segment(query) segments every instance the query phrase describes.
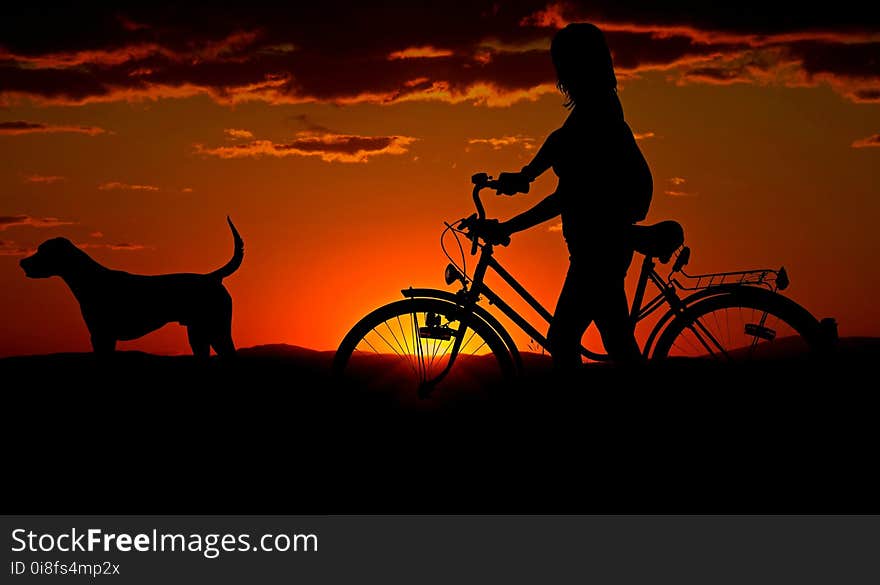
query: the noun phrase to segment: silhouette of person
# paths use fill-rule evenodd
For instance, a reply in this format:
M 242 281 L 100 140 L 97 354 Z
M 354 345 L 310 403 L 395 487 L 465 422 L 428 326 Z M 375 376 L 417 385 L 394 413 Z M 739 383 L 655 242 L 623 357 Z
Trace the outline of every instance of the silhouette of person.
M 624 287 L 624 280 L 634 252 L 629 234 L 631 225 L 645 218 L 653 190 L 651 172 L 624 117 L 617 90 L 611 55 L 602 32 L 591 23 L 569 24 L 557 33 L 551 44 L 551 57 L 556 69 L 559 89 L 566 98 L 565 107 L 572 110 L 563 125 L 550 134 L 531 162 L 518 173 L 502 173 L 499 192 L 510 195 L 528 190 L 528 183 L 551 167 L 558 177 L 557 190 L 530 209 L 508 221 L 494 224 L 491 239 L 500 239 L 561 215 L 563 233 L 570 255 L 570 264 L 548 333 L 549 347 L 556 369 L 568 370 L 581 364 L 580 352 L 581 338 L 591 322 L 595 322 L 607 351 L 614 361 L 626 363 L 640 362 L 641 356 L 635 339 Z

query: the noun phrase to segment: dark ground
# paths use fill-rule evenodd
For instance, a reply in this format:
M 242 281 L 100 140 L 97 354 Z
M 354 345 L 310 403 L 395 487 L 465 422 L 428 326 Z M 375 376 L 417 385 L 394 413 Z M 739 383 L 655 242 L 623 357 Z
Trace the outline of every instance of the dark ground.
M 876 366 L 880 361 L 880 339 L 844 339 L 836 356 L 827 360 L 802 358 L 761 366 L 733 368 L 683 362 L 633 373 L 594 365 L 570 388 L 552 382 L 543 359 L 532 357 L 529 372 L 517 386 L 474 400 L 436 401 L 436 406 L 415 409 L 351 396 L 334 390 L 326 371 L 329 355 L 280 345 L 243 350 L 234 364 L 198 364 L 192 358 L 123 353 L 104 363 L 85 353 L 3 359 L 3 513 L 308 513 L 879 513 L 876 473 L 878 443 Z

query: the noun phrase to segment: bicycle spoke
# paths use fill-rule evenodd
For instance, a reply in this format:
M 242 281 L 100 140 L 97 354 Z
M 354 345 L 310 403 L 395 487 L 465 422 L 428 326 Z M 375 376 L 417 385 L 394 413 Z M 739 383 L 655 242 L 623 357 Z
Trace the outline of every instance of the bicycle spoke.
M 438 350 L 443 346 L 443 342 L 440 341 L 442 340 L 437 340 L 437 343 L 435 344 L 435 348 L 432 354 L 431 359 L 431 364 L 433 364 L 437 355 Z
M 427 382 L 440 381 L 444 387 L 449 379 L 450 387 L 460 383 L 469 387 L 482 381 L 512 373 L 508 354 L 501 353 L 491 340 L 484 339 L 480 328 L 462 327 L 459 310 L 440 301 L 420 299 L 398 302 L 377 310 L 375 317 L 365 318 L 361 335 L 350 347 L 348 361 L 343 362 L 340 372 L 355 384 L 364 384 L 367 388 L 395 393 L 404 392 L 411 397 Z M 470 354 L 487 353 L 495 355 L 495 359 L 476 362 L 464 359 L 450 366 L 453 347 L 457 353 Z M 374 356 L 378 358 L 387 357 L 393 366 L 389 368 L 386 359 L 373 360 Z M 409 365 L 397 367 L 397 360 L 404 360 Z M 479 376 L 467 371 L 478 367 Z M 482 325 L 483 332 L 495 333 Z
M 372 331 L 375 332 L 378 337 L 384 341 L 387 346 L 399 357 L 405 357 L 398 352 L 398 351 L 379 331 L 374 328 Z
M 725 309 L 724 314 L 725 312 L 726 333 L 727 333 L 726 337 L 728 346 L 730 346 L 732 342 L 730 324 L 730 317 L 729 319 L 730 311 Z
M 387 321 L 385 321 L 384 324 L 386 328 L 394 340 L 398 347 L 401 351 L 401 355 L 406 355 L 407 353 L 403 346 L 397 338 Z
M 406 354 L 410 354 L 408 342 L 405 335 L 402 324 L 400 320 L 400 316 L 399 314 L 396 318 L 400 332 L 402 338 L 403 338 L 404 342 L 406 345 Z
M 418 374 L 420 382 L 425 380 L 425 372 L 424 363 L 422 355 L 422 339 L 419 333 L 418 313 L 411 313 L 414 341 L 416 352 L 416 358 L 418 366 Z
M 730 307 L 719 303 L 718 308 L 693 317 L 679 329 L 665 351 L 668 356 L 695 357 L 704 356 L 726 361 L 747 361 L 778 358 L 794 352 L 805 350 L 810 346 L 785 319 L 771 310 L 760 306 L 738 305 L 731 303 Z M 781 344 L 777 341 L 786 338 L 793 340 Z
M 476 333 L 475 329 L 470 329 L 470 337 L 467 338 L 467 340 L 463 341 L 460 350 L 460 352 L 464 352 L 465 349 L 468 343 L 472 340 Z M 464 334 L 468 334 L 466 330 Z
M 717 329 L 715 330 L 719 333 L 721 332 L 721 328 L 719 323 L 718 321 L 718 317 L 717 312 L 713 312 L 712 314 L 714 319 L 715 324 Z
M 486 343 L 485 339 L 474 351 L 473 355 L 476 355 L 476 352 L 480 350 Z
M 700 319 L 696 319 L 693 324 L 689 326 L 695 335 L 695 336 L 709 353 L 714 356 L 714 352 L 710 346 L 702 337 L 693 325 L 697 325 L 709 339 L 720 351 L 726 358 L 730 359 L 730 357 L 725 350 L 711 334 L 702 323 Z
M 379 338 L 383 340 L 388 347 L 403 361 L 409 365 L 416 372 L 411 360 L 404 354 L 399 353 L 395 347 L 375 328 L 373 330 Z
M 363 340 L 372 350 L 373 348 L 374 353 L 379 354 L 379 352 L 365 337 Z

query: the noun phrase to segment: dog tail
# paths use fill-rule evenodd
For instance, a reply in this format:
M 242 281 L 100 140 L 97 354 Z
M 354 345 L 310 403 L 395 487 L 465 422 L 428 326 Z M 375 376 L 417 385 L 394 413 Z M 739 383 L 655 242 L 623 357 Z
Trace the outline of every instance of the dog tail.
M 239 268 L 242 263 L 244 254 L 244 243 L 242 239 L 230 218 L 227 215 L 227 221 L 232 233 L 234 241 L 234 252 L 232 257 L 227 264 L 215 271 L 208 275 L 222 280 L 231 275 Z

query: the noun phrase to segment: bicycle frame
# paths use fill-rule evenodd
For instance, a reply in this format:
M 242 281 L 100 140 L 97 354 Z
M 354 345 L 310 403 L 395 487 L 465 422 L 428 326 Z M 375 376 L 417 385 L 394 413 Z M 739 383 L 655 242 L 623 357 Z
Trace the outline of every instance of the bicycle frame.
M 493 245 L 484 244 L 469 287 L 462 290 L 466 300 L 461 307 L 469 313 L 482 296 L 542 347 L 548 350 L 548 339 L 537 328 L 515 310 L 484 282 L 488 270 L 495 272 L 524 301 L 549 324 L 553 319 L 552 313 L 548 310 L 530 293 L 495 259 Z M 672 308 L 674 313 L 681 309 L 682 304 L 673 286 L 665 282 L 655 271 L 655 264 L 651 258 L 645 257 L 642 263 L 640 274 L 630 313 L 634 324 L 652 314 L 666 303 Z M 609 356 L 591 351 L 582 345 L 581 352 L 584 357 L 596 361 L 609 361 Z M 658 294 L 642 306 L 649 281 L 658 289 Z M 453 353 L 458 349 L 454 347 Z M 649 345 L 644 350 L 648 351 Z
M 465 235 L 472 240 L 471 255 L 475 255 L 480 249 L 480 257 L 472 277 L 468 277 L 453 263 L 446 268 L 453 271 L 452 278 L 447 275 L 447 285 L 457 280 L 462 283 L 462 289 L 456 294 L 428 289 L 402 291 L 406 297 L 431 296 L 455 301 L 461 309 L 459 332 L 455 337 L 447 365 L 441 373 L 424 385 L 427 391 L 443 379 L 450 371 L 459 353 L 469 319 L 483 319 L 493 327 L 510 350 L 516 362 L 520 362 L 518 352 L 509 334 L 500 323 L 478 304 L 482 296 L 543 348 L 549 350 L 547 337 L 513 308 L 485 283 L 485 275 L 492 270 L 549 325 L 554 316 L 494 258 L 494 246 L 489 242 L 480 243 L 476 234 L 464 232 L 447 223 L 448 228 Z M 722 294 L 738 287 L 753 285 L 766 286 L 774 291 L 786 287 L 788 279 L 784 269 L 735 272 L 688 276 L 682 269 L 691 253 L 685 246 L 670 273 L 678 272 L 697 283 L 693 286 L 685 286 L 671 276 L 665 280 L 657 273 L 654 258 L 644 255 L 630 311 L 630 318 L 634 326 L 666 305 L 668 309 L 655 325 L 648 337 L 642 352 L 646 360 L 659 334 L 674 318 L 683 314 L 687 307 L 698 301 L 717 294 Z M 471 218 L 485 219 L 485 210 L 480 197 L 480 190 L 497 185 L 486 174 L 477 174 L 472 179 L 474 183 L 473 197 L 478 214 Z M 700 321 L 696 321 L 690 328 L 709 353 L 713 353 L 712 345 L 724 352 L 723 347 Z M 596 361 L 610 361 L 610 357 L 581 346 L 581 354 L 588 359 Z M 658 292 L 646 302 L 645 298 L 649 282 Z M 773 287 L 766 279 L 772 273 L 776 278 Z M 683 299 L 679 297 L 678 290 L 691 292 Z M 464 225 L 467 220 L 462 220 L 459 225 Z
M 476 236 L 472 236 L 471 254 L 475 255 L 480 249 L 480 257 L 471 279 L 455 266 L 451 265 L 463 287 L 455 296 L 462 313 L 459 328 L 460 333 L 455 337 L 447 365 L 436 377 L 425 384 L 423 391 L 428 391 L 438 383 L 449 373 L 459 353 L 469 319 L 480 318 L 478 302 L 484 297 L 545 350 L 549 350 L 547 337 L 522 316 L 485 283 L 485 276 L 491 269 L 505 282 L 534 310 L 549 324 L 554 316 L 494 258 L 494 246 L 488 242 L 480 244 Z M 664 281 L 655 271 L 655 264 L 650 257 L 644 257 L 630 314 L 634 324 L 652 314 L 664 304 L 668 304 L 671 309 L 660 323 L 666 323 L 672 316 L 681 312 L 683 306 L 673 285 Z M 485 210 L 480 197 L 481 189 L 492 186 L 491 180 L 485 175 L 474 175 L 473 199 L 480 219 L 485 218 Z M 506 330 L 493 318 L 495 328 L 519 363 L 518 351 Z M 609 356 L 597 353 L 581 346 L 582 355 L 595 361 L 609 361 Z M 642 304 L 649 281 L 660 291 L 643 308 Z M 652 333 L 644 350 L 646 358 L 653 339 L 658 331 L 658 327 Z M 411 291 L 402 291 L 406 297 L 421 293 L 431 295 L 430 291 Z
M 409 359 L 418 380 L 418 395 L 425 399 L 447 375 L 463 350 L 476 355 L 486 344 L 504 378 L 521 371 L 524 364 L 511 334 L 495 313 L 479 303 L 485 299 L 542 348 L 549 349 L 545 326 L 537 326 L 521 315 L 485 282 L 487 274 L 492 271 L 549 325 L 555 317 L 494 258 L 494 245 L 508 245 L 510 236 L 487 219 L 479 192 L 486 187 L 496 189 L 498 193 L 529 192 L 514 179 L 496 180 L 484 173 L 473 175 L 473 198 L 477 213 L 447 224 L 439 243 L 449 262 L 444 275 L 447 286 L 460 282 L 459 291 L 410 287 L 401 291 L 405 299 L 381 306 L 358 321 L 341 342 L 333 361 L 333 372 L 341 376 L 362 341 L 376 354 L 382 354 L 367 338 L 374 331 L 398 357 L 419 359 L 418 367 Z M 708 356 L 735 361 L 743 356 L 751 357 L 760 340 L 799 338 L 811 350 L 828 349 L 837 337 L 834 319 L 819 320 L 798 304 L 778 293 L 790 284 L 785 268 L 689 274 L 684 269 L 690 261 L 690 249 L 684 245 L 683 228 L 671 221 L 636 229 L 631 234 L 635 249 L 643 256 L 628 316 L 633 327 L 650 316 L 659 313 L 641 350 L 645 359 L 663 360 L 669 356 Z M 414 354 L 395 337 L 399 350 L 376 329 L 383 323 L 394 336 L 389 321 L 396 319 L 401 335 L 408 339 L 399 318 L 409 313 Z M 581 356 L 594 361 L 609 361 L 612 357 L 580 347 Z M 450 230 L 455 238 L 461 262 L 448 251 L 444 237 Z M 467 253 L 461 236 L 471 241 L 470 256 L 479 256 L 472 274 L 468 269 Z M 666 264 L 675 258 L 664 278 L 657 272 L 657 262 Z M 436 366 L 446 363 L 439 375 L 433 367 L 438 348 L 444 349 Z M 476 333 L 484 341 L 474 349 L 465 349 Z M 739 313 L 732 330 L 726 311 L 733 309 Z M 425 366 L 423 344 L 429 343 L 430 363 Z M 779 346 L 784 353 L 794 345 L 787 342 Z M 740 343 L 729 348 L 718 339 L 732 344 L 734 338 Z M 679 340 L 688 342 L 688 347 L 677 346 Z M 715 314 L 714 322 L 702 318 Z M 719 323 L 717 311 L 725 312 Z M 742 309 L 752 312 L 743 318 Z M 650 284 L 656 292 L 647 293 Z M 776 321 L 766 321 L 771 314 Z

